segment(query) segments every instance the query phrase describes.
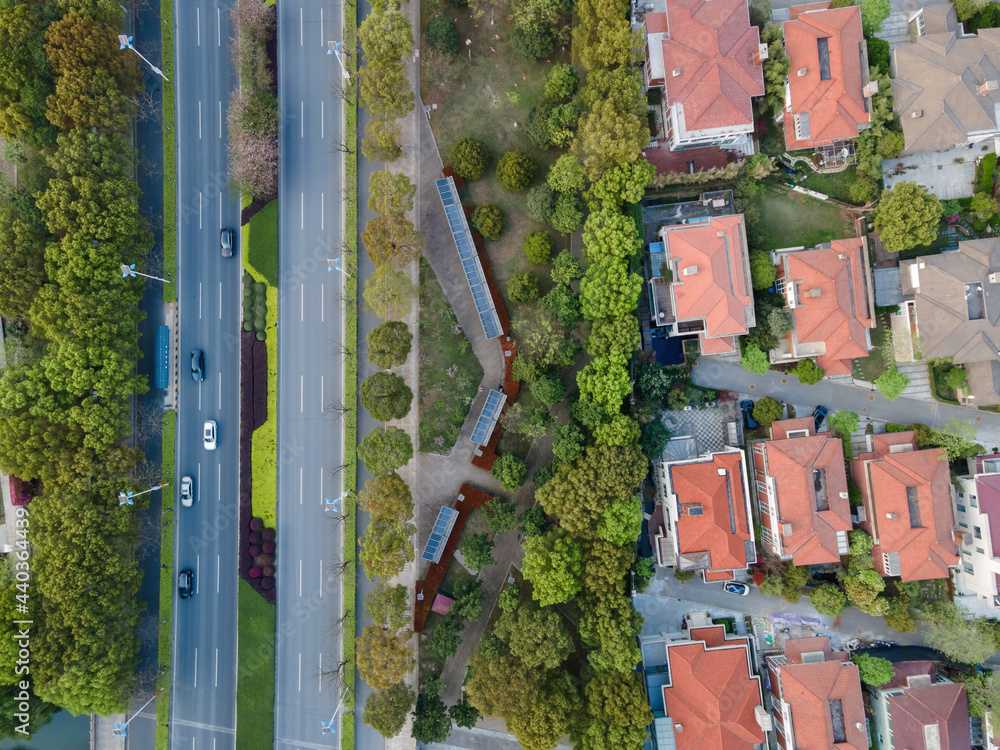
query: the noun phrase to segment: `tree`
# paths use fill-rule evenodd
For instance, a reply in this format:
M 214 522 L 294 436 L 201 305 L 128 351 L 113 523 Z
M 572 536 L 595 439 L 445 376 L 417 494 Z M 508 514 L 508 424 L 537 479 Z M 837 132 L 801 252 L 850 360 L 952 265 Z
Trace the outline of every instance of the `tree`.
M 539 223 L 549 223 L 554 213 L 557 195 L 548 184 L 544 183 L 531 188 L 528 192 L 525 204 L 525 208 L 530 218 Z
M 535 506 L 521 513 L 518 517 L 518 530 L 525 536 L 542 536 L 548 531 L 551 525 L 544 511 L 541 507 Z M 536 480 L 536 486 L 539 486 Z
M 766 430 L 775 421 L 781 419 L 784 413 L 784 407 L 782 403 L 769 396 L 767 396 L 757 401 L 753 408 L 753 418 Z
M 641 427 L 635 420 L 623 414 L 615 414 L 608 420 L 604 420 L 593 428 L 594 441 L 596 445 L 603 446 L 626 447 L 640 442 Z
M 383 7 L 380 12 L 370 13 L 359 26 L 358 36 L 362 46 L 365 63 L 360 72 L 360 96 L 362 105 L 366 107 L 372 117 L 380 119 L 397 119 L 405 116 L 414 107 L 414 95 L 408 82 L 406 64 L 413 53 L 413 36 L 408 17 L 394 8 Z
M 924 607 L 920 614 L 925 641 L 928 645 L 941 651 L 952 660 L 972 664 L 982 664 L 989 660 L 1000 647 L 995 630 L 990 621 L 983 619 L 967 620 L 965 611 L 950 601 L 933 601 Z
M 653 714 L 637 673 L 599 672 L 586 684 L 586 711 L 584 717 L 571 728 L 571 738 L 575 747 L 581 750 L 598 750 L 607 749 L 636 750 L 642 746 L 646 738 L 646 728 L 653 722 Z
M 546 406 L 552 406 L 559 403 L 563 400 L 565 393 L 565 386 L 559 374 L 554 372 L 546 375 L 542 377 L 530 384 L 530 389 L 533 396 Z
M 524 251 L 527 258 L 531 263 L 540 265 L 548 263 L 554 247 L 553 241 L 548 233 L 543 231 L 537 231 L 528 233 L 525 238 L 523 246 Z
M 596 266 L 592 265 L 580 285 L 582 310 L 584 317 L 590 320 L 602 318 L 622 318 L 634 312 L 643 281 L 642 277 L 630 272 L 629 266 L 626 260 L 609 256 L 602 259 Z
M 516 503 L 512 500 L 506 500 L 499 497 L 495 497 L 484 505 L 483 510 L 490 528 L 496 535 L 516 528 L 517 523 L 516 516 Z
M 442 53 L 451 55 L 458 51 L 460 43 L 459 36 L 454 22 L 451 18 L 444 16 L 436 16 L 426 25 L 424 37 L 430 47 Z
M 520 588 L 515 584 L 508 584 L 501 592 L 498 598 L 498 605 L 503 612 L 514 612 L 520 605 Z
M 993 727 L 1000 725 L 1000 682 L 994 673 L 972 675 L 963 681 L 968 696 L 970 715 L 976 718 L 982 718 L 989 717 L 990 723 Z
M 586 71 L 632 65 L 635 55 L 635 41 L 630 29 L 626 13 L 627 4 L 619 0 L 581 0 L 576 3 L 575 10 L 576 20 L 573 31 L 573 49 Z
M 440 743 L 445 741 L 451 732 L 451 723 L 440 695 L 442 687 L 440 677 L 432 674 L 425 682 L 423 690 L 419 694 L 414 714 L 414 719 L 411 733 L 412 737 L 422 743 Z
M 847 605 L 847 597 L 838 587 L 831 584 L 822 584 L 811 591 L 810 599 L 813 606 L 820 614 L 836 617 L 842 614 Z
M 401 214 L 390 213 L 373 218 L 367 222 L 365 231 L 361 233 L 361 240 L 370 259 L 378 266 L 388 265 L 399 268 L 419 258 L 424 246 L 424 239 L 411 222 Z
M 369 578 L 380 577 L 385 581 L 399 574 L 408 562 L 412 562 L 414 558 L 414 551 L 411 539 L 416 532 L 416 528 L 413 524 L 392 519 L 375 517 L 369 524 L 365 534 L 359 541 L 362 548 L 360 559 Z
M 898 182 L 889 190 L 884 190 L 874 220 L 874 229 L 878 232 L 886 250 L 890 252 L 900 252 L 919 245 L 927 245 L 933 242 L 937 235 L 937 229 L 942 213 L 940 201 L 936 197 L 914 182 Z
M 825 375 L 825 370 L 816 364 L 815 360 L 811 359 L 805 359 L 799 361 L 794 370 L 795 373 L 800 383 L 808 385 L 816 384 L 822 380 Z
M 891 7 L 890 0 L 861 0 L 861 8 L 862 24 L 864 31 L 865 37 L 874 37 L 881 29 L 883 23 L 889 16 L 891 12 Z
M 395 313 L 401 313 L 412 304 L 416 295 L 416 288 L 407 274 L 395 270 L 389 266 L 377 267 L 365 282 L 363 292 L 366 309 L 384 319 L 391 317 Z
M 413 210 L 416 187 L 404 173 L 393 173 L 387 170 L 379 170 L 371 173 L 368 203 L 369 210 L 377 214 L 403 214 L 409 211 Z
M 406 323 L 399 321 L 387 321 L 368 332 L 366 339 L 368 344 L 368 359 L 374 365 L 383 369 L 390 369 L 403 364 L 410 353 L 413 337 Z
M 790 68 L 790 62 L 785 52 L 783 41 L 783 29 L 781 24 L 774 24 L 768 23 L 760 32 L 761 42 L 768 45 L 768 56 L 763 65 L 766 98 L 765 105 L 769 108 L 777 110 L 784 106 L 784 83 L 788 76 Z
M 545 77 L 545 97 L 555 101 L 567 99 L 573 96 L 578 89 L 580 77 L 576 68 L 569 64 L 563 63 L 556 63 Z
M 638 319 L 630 313 L 620 317 L 592 320 L 590 324 L 590 332 L 586 340 L 585 348 L 590 355 L 595 357 L 617 353 L 630 358 L 633 352 L 639 348 L 639 330 Z
M 857 413 L 848 411 L 839 411 L 828 417 L 828 424 L 846 439 L 849 439 L 850 435 L 858 430 L 860 425 L 860 418 Z
M 646 98 L 642 93 L 641 79 L 638 73 L 629 68 L 617 68 L 609 70 L 595 70 L 588 76 L 587 83 L 580 95 L 583 112 L 580 119 L 577 138 L 571 152 L 580 159 L 589 178 L 595 182 L 603 172 L 618 165 L 631 163 L 640 157 L 642 148 L 648 145 L 649 135 Z
M 462 641 L 461 633 L 464 628 L 464 621 L 454 613 L 448 612 L 437 624 L 434 628 L 428 644 L 428 650 L 433 657 L 442 661 L 456 654 Z
M 513 405 L 507 410 L 502 418 L 503 423 L 506 428 L 533 440 L 537 440 L 548 433 L 553 423 L 553 419 L 548 410 L 541 404 L 522 401 Z
M 412 494 L 408 485 L 397 473 L 391 472 L 383 476 L 379 476 L 367 481 L 359 497 L 360 502 L 373 516 L 401 520 L 406 520 L 412 517 L 414 506 Z
M 468 180 L 478 180 L 484 176 L 489 160 L 489 153 L 483 144 L 469 137 L 461 138 L 452 148 L 451 153 L 452 165 L 456 173 Z
M 637 231 L 635 223 L 631 216 L 627 216 L 616 207 L 592 212 L 585 222 L 583 235 L 584 257 L 592 265 L 609 256 L 624 259 L 630 258 L 638 253 L 642 245 L 642 240 Z
M 604 210 L 619 211 L 623 202 L 638 203 L 642 199 L 646 189 L 652 182 L 656 174 L 656 168 L 643 157 L 630 163 L 621 164 L 604 172 L 592 186 L 587 194 L 587 200 L 594 211 L 598 205 Z
M 535 162 L 526 152 L 515 150 L 506 152 L 502 155 L 497 165 L 496 174 L 498 180 L 505 190 L 509 192 L 518 192 L 527 188 L 534 177 L 537 167 Z
M 366 158 L 373 162 L 381 161 L 393 162 L 402 157 L 403 153 L 400 143 L 401 129 L 395 120 L 372 116 L 365 126 L 365 134 L 362 140 L 361 149 Z
M 982 192 L 978 192 L 973 195 L 970 205 L 970 210 L 973 214 L 975 218 L 981 221 L 987 221 L 997 213 L 997 202 L 990 194 Z
M 413 392 L 401 377 L 395 374 L 380 371 L 371 375 L 362 382 L 360 389 L 360 402 L 371 414 L 374 419 L 385 422 L 403 418 L 409 413 L 413 397 Z
M 548 186 L 554 191 L 561 193 L 568 193 L 572 194 L 582 190 L 586 183 L 586 176 L 583 167 L 575 156 L 571 154 L 562 154 L 551 168 L 547 177 Z M 554 69 L 561 66 L 556 65 Z
M 891 368 L 887 370 L 874 381 L 875 386 L 885 397 L 891 401 L 896 400 L 904 391 L 910 381 L 908 377 L 899 372 L 894 363 Z
M 507 285 L 507 294 L 510 299 L 515 302 L 530 302 L 538 299 L 540 288 L 538 276 L 530 272 L 519 272 L 511 275 Z
M 482 606 L 485 596 L 482 587 L 482 582 L 470 575 L 461 575 L 456 581 L 453 587 L 452 594 L 453 602 L 451 610 L 464 619 L 471 620 L 478 620 L 482 615 Z
M 384 476 L 405 465 L 413 456 L 413 449 L 411 440 L 408 434 L 399 428 L 390 426 L 383 429 L 376 429 L 363 438 L 358 447 L 358 456 L 365 464 L 371 474 L 376 477 Z
M 568 732 L 574 717 L 580 709 L 581 702 L 574 679 L 564 672 L 550 675 L 540 690 L 535 701 L 527 712 L 511 717 L 507 727 L 515 734 L 519 746 L 527 750 L 546 750 L 556 746 L 562 736 Z
M 596 357 L 577 374 L 577 383 L 582 398 L 586 398 L 603 407 L 606 414 L 610 416 L 619 412 L 625 399 L 632 389 L 628 373 L 627 363 L 619 356 Z
M 864 653 L 857 653 L 851 656 L 851 660 L 858 667 L 860 678 L 865 684 L 875 686 L 883 685 L 891 680 L 893 676 L 893 666 L 892 662 L 884 658 L 871 656 Z
M 374 624 L 391 630 L 399 630 L 407 626 L 410 622 L 410 616 L 407 604 L 407 588 L 401 584 L 391 587 L 379 584 L 374 590 L 365 594 L 365 610 L 371 617 Z
M 884 617 L 886 625 L 901 633 L 908 632 L 915 632 L 916 626 L 916 622 L 911 611 L 910 604 L 911 600 L 908 595 L 901 595 L 887 600 L 888 607 Z
M 581 577 L 583 570 L 583 553 L 579 543 L 562 529 L 558 529 L 538 537 L 530 537 L 525 544 L 525 553 L 522 570 L 525 577 L 533 582 L 533 596 L 542 606 L 568 601 L 579 591 L 582 585 Z
M 415 663 L 412 653 L 412 647 L 409 640 L 410 633 L 397 633 L 370 624 L 364 628 L 361 635 L 356 638 L 356 651 L 357 667 L 362 678 L 375 690 L 382 690 L 402 681 L 403 677 L 411 670 Z
M 506 218 L 502 210 L 494 204 L 484 204 L 476 207 L 469 222 L 486 240 L 497 240 L 502 233 L 505 225 Z
M 532 24 L 525 26 L 516 26 L 510 37 L 510 44 L 516 54 L 531 62 L 539 62 L 551 54 L 554 44 L 554 35 L 549 27 L 539 24 Z
M 770 363 L 768 359 L 767 354 L 763 352 L 757 344 L 753 343 L 748 343 L 745 348 L 741 361 L 741 365 L 750 372 L 757 374 L 762 374 L 766 372 L 770 369 Z
M 387 739 L 398 735 L 404 724 L 407 716 L 414 704 L 415 697 L 411 688 L 401 682 L 394 684 L 383 690 L 370 694 L 366 700 L 364 711 L 364 721 L 372 727 Z
M 495 716 L 507 719 L 527 712 L 537 700 L 544 676 L 541 670 L 531 670 L 524 667 L 518 659 L 511 655 L 486 660 L 480 653 L 474 653 L 470 660 L 470 676 L 466 683 L 466 695 L 470 703 L 487 716 Z
M 663 451 L 672 436 L 669 431 L 662 421 L 655 419 L 647 424 L 642 425 L 639 444 L 645 456 L 651 461 L 659 460 L 662 456 Z
M 958 390 L 965 387 L 967 379 L 967 372 L 961 365 L 953 366 L 942 374 L 940 378 L 941 382 L 948 387 Z
M 491 470 L 491 474 L 501 485 L 507 491 L 514 492 L 524 483 L 527 467 L 523 460 L 511 453 L 504 453 L 497 458 Z
M 474 533 L 467 536 L 462 543 L 460 549 L 464 562 L 477 575 L 482 568 L 496 564 L 492 554 L 493 542 L 485 533 Z
M 0 716 L 0 739 L 25 741 L 51 722 L 53 716 L 60 711 L 60 707 L 46 702 L 37 697 L 31 688 L 27 689 L 28 701 L 18 697 L 23 692 L 17 684 L 0 686 L 0 708 L 3 712 Z M 18 714 L 30 716 L 30 722 L 24 722 L 17 718 Z M 26 747 L 18 742 L 13 747 Z M 27 734 L 25 734 L 23 727 L 27 724 Z
M 494 634 L 508 645 L 511 654 L 519 659 L 524 666 L 530 669 L 541 667 L 545 669 L 555 669 L 560 667 L 573 650 L 573 640 L 560 612 L 550 607 L 540 607 L 529 601 L 513 612 L 502 614 L 494 627 Z
M 581 319 L 581 305 L 579 295 L 566 286 L 557 285 L 539 300 L 539 306 L 557 320 L 561 326 L 568 330 L 574 329 Z
M 459 727 L 470 729 L 474 727 L 481 716 L 479 710 L 470 703 L 467 697 L 463 697 L 447 710 L 452 721 Z
M 789 333 L 793 326 L 793 320 L 790 312 L 784 308 L 774 308 L 768 313 L 767 322 L 767 326 L 770 332 L 775 338 L 780 339 Z
M 548 220 L 554 229 L 564 235 L 573 233 L 580 227 L 583 221 L 583 206 L 574 194 L 561 193 L 555 199 L 552 212 Z
M 611 542 L 616 545 L 621 546 L 634 544 L 640 535 L 642 523 L 642 504 L 638 497 L 632 497 L 616 501 L 603 512 L 596 533 L 597 537 Z
M 750 252 L 749 257 L 752 285 L 755 290 L 764 290 L 774 285 L 776 276 L 776 268 L 769 253 L 759 250 L 754 250 Z

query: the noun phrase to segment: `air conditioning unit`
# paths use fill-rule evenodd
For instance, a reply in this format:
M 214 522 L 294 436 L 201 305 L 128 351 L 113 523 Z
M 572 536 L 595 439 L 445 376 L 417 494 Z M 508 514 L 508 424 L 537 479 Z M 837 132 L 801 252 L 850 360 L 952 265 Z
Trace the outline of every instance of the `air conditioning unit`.
M 682 276 L 688 276 L 697 274 L 699 268 L 695 265 L 685 267 L 682 271 Z
M 911 119 L 915 119 L 920 118 L 923 116 L 923 110 L 914 110 L 910 115 Z
M 782 536 L 791 536 L 793 532 L 791 523 L 785 523 L 781 525 Z
M 818 288 L 814 288 L 809 290 L 809 296 L 812 297 L 820 297 L 822 293 L 822 290 Z
M 802 67 L 797 70 L 797 76 L 799 77 L 803 77 L 807 75 L 808 73 L 808 68 L 806 67 Z
M 878 92 L 879 88 L 879 84 L 878 80 L 872 80 L 864 87 L 863 92 L 863 96 L 867 98 L 872 96 Z
M 674 68 L 672 71 L 672 76 L 675 77 L 679 76 L 682 72 L 682 68 Z
M 990 283 L 1000 283 L 1000 273 L 993 272 L 995 273 L 990 273 L 988 279 Z
M 984 95 L 991 91 L 997 90 L 998 86 L 998 81 L 994 80 L 984 82 L 978 88 L 978 92 L 980 95 Z
M 764 60 L 768 59 L 768 45 L 763 43 L 758 45 L 758 49 L 754 52 L 752 60 L 754 65 L 760 65 Z
M 849 493 L 847 492 L 840 492 L 839 495 L 840 499 L 849 499 Z
M 722 238 L 726 236 L 726 234 L 724 230 L 720 230 L 718 231 L 717 232 L 717 237 Z
M 897 520 L 899 516 L 895 513 L 889 512 L 891 513 L 886 513 L 886 518 L 889 520 Z

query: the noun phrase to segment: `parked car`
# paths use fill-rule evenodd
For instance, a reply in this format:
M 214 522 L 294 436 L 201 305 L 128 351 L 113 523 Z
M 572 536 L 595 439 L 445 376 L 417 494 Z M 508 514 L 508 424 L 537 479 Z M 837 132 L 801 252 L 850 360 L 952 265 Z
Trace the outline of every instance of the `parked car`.
M 221 250 L 222 257 L 231 257 L 233 254 L 233 240 L 234 234 L 232 229 L 226 228 L 221 230 L 220 238 Z
M 743 596 L 748 595 L 750 588 L 748 584 L 736 581 L 728 581 L 724 583 L 724 591 L 731 594 Z
M 204 423 L 203 434 L 205 449 L 211 451 L 217 449 L 217 423 L 213 420 L 209 420 Z
M 816 407 L 813 413 L 815 428 L 818 431 L 826 418 L 829 412 L 827 407 L 821 405 Z
M 753 401 L 748 399 L 741 402 L 740 406 L 743 412 L 745 424 L 748 429 L 754 429 L 758 427 L 758 424 L 752 414 L 754 405 Z
M 196 382 L 200 382 L 204 380 L 204 355 L 202 350 L 198 349 L 191 351 L 191 373 L 192 379 Z
M 185 476 L 181 478 L 180 493 L 181 503 L 183 507 L 192 507 L 194 497 L 193 490 L 193 479 L 189 476 Z
M 184 569 L 180 571 L 178 578 L 178 594 L 181 599 L 187 599 L 192 596 L 194 589 L 194 574 L 192 570 L 188 569 Z

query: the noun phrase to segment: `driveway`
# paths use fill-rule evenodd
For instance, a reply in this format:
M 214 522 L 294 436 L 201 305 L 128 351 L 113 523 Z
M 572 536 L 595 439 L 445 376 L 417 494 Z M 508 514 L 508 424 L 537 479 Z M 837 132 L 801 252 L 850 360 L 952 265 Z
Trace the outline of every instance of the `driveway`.
M 930 379 L 927 365 L 924 361 L 896 363 L 898 371 L 910 379 L 910 381 L 903 393 L 903 397 L 929 401 L 933 401 Z
M 972 196 L 976 164 L 976 160 L 993 151 L 993 141 L 985 142 L 987 151 L 982 150 L 983 146 L 978 144 L 968 147 L 962 147 L 942 152 L 922 153 L 883 160 L 882 165 L 886 188 L 890 189 L 898 182 L 911 181 L 923 186 L 942 200 L 946 200 Z M 899 164 L 904 165 L 900 170 Z

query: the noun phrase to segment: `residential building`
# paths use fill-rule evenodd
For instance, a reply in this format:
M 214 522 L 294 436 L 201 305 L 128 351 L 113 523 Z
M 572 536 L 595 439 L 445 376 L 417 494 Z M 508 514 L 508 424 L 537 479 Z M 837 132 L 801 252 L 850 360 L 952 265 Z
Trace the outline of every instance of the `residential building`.
M 937 663 L 929 661 L 907 661 L 893 663 L 894 673 L 891 682 L 878 687 L 864 686 L 869 695 L 867 705 L 871 714 L 874 739 L 879 750 L 966 750 L 972 747 L 972 741 L 967 699 L 963 685 L 953 683 L 937 670 Z
M 706 580 L 726 580 L 733 577 L 734 571 L 744 569 L 756 562 L 755 537 L 751 514 L 747 473 L 743 452 L 737 448 L 690 458 L 654 461 L 654 475 L 663 516 L 662 529 L 656 540 L 657 564 L 685 571 L 701 571 Z M 665 455 L 671 452 L 669 443 Z
M 860 525 L 874 540 L 872 551 L 875 570 L 883 576 L 897 576 L 907 581 L 948 578 L 950 568 L 958 564 L 957 546 L 953 537 L 952 488 L 949 467 L 944 449 L 916 450 L 914 431 L 866 435 L 866 450 L 851 462 L 852 477 L 863 497 L 863 508 L 858 508 Z
M 951 3 L 925 6 L 911 14 L 915 42 L 895 46 L 890 61 L 895 110 L 902 126 L 905 144 L 903 154 L 943 151 L 959 146 L 976 144 L 1000 135 L 1000 91 L 997 59 L 1000 55 L 1000 29 L 980 29 L 978 34 L 965 34 Z
M 760 44 L 758 27 L 749 25 L 748 0 L 656 0 L 645 4 L 646 62 L 643 69 L 646 86 L 663 89 L 662 115 L 670 150 L 714 146 L 746 155 L 754 154 L 752 98 L 764 95 L 762 60 L 767 56 L 767 46 Z
M 861 685 L 858 667 L 849 660 L 847 652 L 833 652 L 828 636 L 785 640 L 784 644 L 785 654 L 767 657 L 774 730 L 778 745 L 784 750 L 868 750 L 869 744 Z
M 761 526 L 761 545 L 772 554 L 797 566 L 836 563 L 850 550 L 848 536 L 852 526 L 842 441 L 829 432 L 817 433 L 813 417 L 776 421 L 771 425 L 771 439 L 752 443 L 754 489 Z
M 737 337 L 746 334 L 755 324 L 752 287 L 750 278 L 748 248 L 743 215 L 714 215 L 682 219 L 682 223 L 664 226 L 660 232 L 661 242 L 650 244 L 650 278 L 651 326 L 666 330 L 668 336 L 698 337 L 702 354 L 731 354 L 737 352 Z M 718 197 L 710 200 L 722 203 L 728 198 Z M 731 193 L 726 194 L 731 203 Z
M 769 355 L 776 364 L 814 356 L 827 375 L 852 374 L 852 358 L 867 357 L 872 346 L 870 332 L 875 324 L 874 298 L 867 244 L 865 238 L 853 238 L 824 243 L 812 249 L 792 249 L 780 250 L 773 253 L 778 271 L 775 284 L 776 291 L 784 296 L 793 320 L 793 328 Z
M 767 745 L 767 733 L 771 727 L 771 717 L 762 703 L 761 679 L 753 673 L 758 670 L 751 636 L 727 636 L 722 625 L 696 627 L 692 624 L 689 632 L 640 637 L 644 676 L 654 717 L 651 745 L 657 750 L 763 750 Z
M 1000 238 L 961 241 L 956 251 L 900 261 L 900 279 L 904 311 L 913 321 L 924 359 L 949 358 L 966 369 L 970 404 L 977 406 L 1000 405 Z
M 954 497 L 954 511 L 960 543 L 961 565 L 954 570 L 955 601 L 969 602 L 968 608 L 974 612 L 989 613 L 990 609 L 1000 607 L 1000 454 L 989 454 L 969 460 L 974 473 L 957 478 L 961 487 Z M 972 606 L 972 602 L 981 602 L 981 606 Z
M 831 0 L 790 7 L 790 20 L 783 23 L 784 44 L 790 65 L 785 91 L 785 105 L 778 118 L 784 125 L 787 150 L 820 148 L 824 163 L 835 163 L 853 151 L 853 140 L 861 130 L 870 126 L 873 93 L 877 90 L 877 82 L 870 83 L 867 49 L 862 30 L 860 6 L 831 8 Z

